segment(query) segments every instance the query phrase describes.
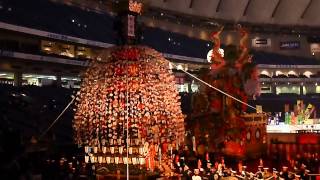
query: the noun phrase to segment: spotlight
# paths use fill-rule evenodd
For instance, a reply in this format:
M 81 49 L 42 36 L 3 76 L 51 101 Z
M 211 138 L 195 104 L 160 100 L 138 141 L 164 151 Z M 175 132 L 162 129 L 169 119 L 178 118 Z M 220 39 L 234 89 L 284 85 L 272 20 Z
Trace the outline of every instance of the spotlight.
M 177 66 L 178 71 L 179 70 L 183 70 L 183 68 L 181 64 L 180 64 L 178 65 Z

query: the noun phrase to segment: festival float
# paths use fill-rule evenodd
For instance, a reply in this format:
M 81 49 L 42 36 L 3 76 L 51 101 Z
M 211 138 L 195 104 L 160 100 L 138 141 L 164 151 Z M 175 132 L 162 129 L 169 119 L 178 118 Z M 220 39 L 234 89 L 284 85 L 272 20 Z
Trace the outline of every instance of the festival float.
M 127 16 L 122 13 L 121 17 L 125 18 L 124 22 L 129 26 L 123 35 L 127 45 L 112 47 L 103 51 L 98 58 L 92 61 L 83 76 L 81 88 L 76 97 L 76 110 L 73 125 L 75 142 L 84 149 L 84 163 L 94 165 L 99 177 L 106 178 L 123 176 L 129 178 L 140 176 L 152 177 L 162 175 L 171 176 L 171 164 L 173 153 L 184 141 L 184 116 L 181 111 L 178 92 L 175 85 L 175 79 L 169 66 L 169 62 L 158 52 L 145 46 L 131 45 L 134 41 L 136 16 L 142 8 L 138 2 L 128 1 Z
M 198 149 L 198 153 L 211 152 L 220 153 L 227 156 L 235 156 L 241 158 L 263 155 L 266 148 L 266 131 L 267 115 L 263 113 L 254 113 L 246 114 L 247 108 L 256 108 L 247 104 L 248 98 L 254 98 L 260 95 L 260 89 L 257 68 L 253 61 L 252 57 L 247 46 L 248 36 L 248 32 L 245 28 L 238 25 L 237 30 L 240 36 L 240 48 L 233 45 L 229 45 L 224 48 L 222 53 L 220 45 L 220 35 L 223 30 L 223 26 L 216 32 L 212 33 L 212 40 L 214 44 L 211 55 L 208 60 L 211 64 L 210 70 L 204 71 L 200 73 L 199 78 L 203 80 L 211 86 L 205 85 L 200 88 L 200 92 L 193 95 L 193 111 L 188 122 L 192 124 L 195 144 L 197 144 Z
M 81 88 L 77 95 L 76 102 L 77 109 L 76 111 L 73 125 L 75 130 L 74 134 L 75 142 L 83 147 L 85 151 L 85 162 L 97 164 L 98 167 L 104 167 L 111 171 L 121 171 L 120 173 L 125 174 L 126 164 L 130 165 L 131 174 L 140 174 L 146 170 L 153 172 L 156 170 L 164 170 L 166 164 L 169 166 L 173 148 L 174 149 L 184 142 L 184 116 L 181 111 L 178 92 L 175 86 L 174 78 L 169 67 L 169 62 L 163 58 L 161 54 L 150 48 L 141 46 L 124 46 L 110 48 L 103 53 L 103 58 L 92 62 L 85 74 Z

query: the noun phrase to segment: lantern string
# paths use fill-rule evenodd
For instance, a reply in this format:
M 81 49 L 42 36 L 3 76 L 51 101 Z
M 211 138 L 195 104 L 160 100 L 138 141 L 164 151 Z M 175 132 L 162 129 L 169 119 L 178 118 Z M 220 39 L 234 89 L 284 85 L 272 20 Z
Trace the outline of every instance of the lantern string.
M 43 132 L 39 137 L 39 139 L 42 139 L 54 125 L 60 118 L 71 105 L 74 101 L 75 100 L 75 96 L 73 96 L 71 100 L 68 104 L 64 109 L 53 122 L 52 122 L 48 128 L 44 131 Z
M 126 154 L 127 158 L 126 169 L 127 176 L 127 180 L 129 180 L 129 144 L 128 146 L 129 142 L 129 120 L 128 122 L 129 116 L 128 118 L 129 112 L 129 91 L 128 87 L 129 89 L 128 80 L 128 67 L 126 67 L 126 145 L 127 149 Z M 127 62 L 126 65 L 128 65 Z

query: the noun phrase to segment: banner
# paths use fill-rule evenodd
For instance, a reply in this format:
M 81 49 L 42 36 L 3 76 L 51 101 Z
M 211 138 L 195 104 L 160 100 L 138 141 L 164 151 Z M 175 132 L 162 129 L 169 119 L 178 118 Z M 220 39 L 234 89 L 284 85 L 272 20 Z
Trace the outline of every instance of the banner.
M 297 113 L 299 114 L 303 113 L 304 109 L 304 105 L 303 100 L 297 100 L 297 105 L 296 103 L 297 107 Z
M 195 136 L 192 136 L 192 149 L 195 153 L 196 151 L 196 141 Z
M 319 53 L 320 51 L 320 44 L 318 43 L 311 43 L 310 45 L 311 53 Z
M 300 41 L 283 41 L 285 42 L 280 42 L 280 49 L 283 50 L 289 50 L 300 49 Z
M 175 77 L 175 81 L 177 85 L 178 84 L 183 85 L 185 81 L 184 82 L 184 77 Z
M 312 144 L 317 145 L 320 140 L 320 136 L 315 133 L 310 133 L 302 134 L 298 133 L 297 136 L 297 142 L 300 144 L 308 144 L 308 145 Z
M 135 16 L 132 15 L 128 15 L 128 23 L 127 36 L 131 37 L 135 37 Z
M 271 47 L 271 39 L 269 38 L 256 38 L 252 39 L 252 47 Z
M 311 115 L 315 108 L 312 104 L 308 104 L 308 105 L 305 111 L 304 112 L 304 116 L 305 120 L 308 119 L 309 119 L 310 115 Z

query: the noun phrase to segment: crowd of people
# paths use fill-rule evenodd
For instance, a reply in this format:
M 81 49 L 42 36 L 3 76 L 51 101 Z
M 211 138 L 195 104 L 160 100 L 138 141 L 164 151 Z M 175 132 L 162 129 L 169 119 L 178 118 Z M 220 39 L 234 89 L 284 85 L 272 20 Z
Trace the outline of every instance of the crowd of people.
M 223 156 L 211 159 L 208 153 L 202 158 L 198 157 L 196 167 L 193 162 L 188 161 L 189 157 L 180 156 L 176 154 L 173 162 L 175 174 L 183 179 L 189 180 L 194 180 L 207 179 L 211 180 L 228 178 L 235 179 L 274 179 L 278 180 L 283 179 L 287 180 L 292 179 L 320 179 L 320 166 L 319 155 L 317 152 L 313 153 L 306 152 L 302 155 L 299 154 L 287 156 L 288 160 L 275 161 L 274 156 L 280 158 L 280 156 L 276 154 L 271 154 L 258 160 L 240 160 L 228 163 Z M 188 164 L 193 164 L 189 168 Z
M 222 156 L 215 158 L 210 158 L 208 153 L 204 158 L 197 157 L 193 159 L 195 157 L 187 157 L 176 155 L 174 156 L 172 165 L 171 167 L 174 172 L 170 177 L 163 177 L 159 176 L 160 180 L 162 178 L 189 180 L 204 180 L 233 179 L 250 179 L 257 180 L 261 179 L 288 180 L 293 179 L 297 180 L 312 179 L 318 180 L 320 177 L 315 175 L 310 176 L 309 174 L 315 174 L 319 173 L 320 167 L 318 154 L 312 158 L 317 162 L 313 164 L 308 163 L 309 159 L 299 155 L 292 159 L 296 163 L 287 165 L 283 161 L 279 164 L 274 164 L 266 159 L 266 162 L 261 158 L 258 160 L 246 160 L 232 161 Z M 98 166 L 94 164 L 86 164 L 81 156 L 70 156 L 72 153 L 68 155 L 61 152 L 56 154 L 50 153 L 47 151 L 26 153 L 5 166 L 2 167 L 3 172 L 0 179 L 12 179 L 25 180 L 32 179 L 55 180 L 74 180 L 97 179 L 98 170 Z M 277 169 L 272 167 L 281 165 L 281 167 Z M 312 168 L 317 168 L 317 171 L 311 171 Z

